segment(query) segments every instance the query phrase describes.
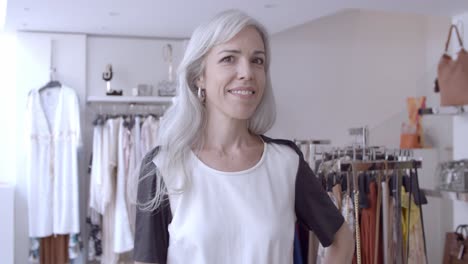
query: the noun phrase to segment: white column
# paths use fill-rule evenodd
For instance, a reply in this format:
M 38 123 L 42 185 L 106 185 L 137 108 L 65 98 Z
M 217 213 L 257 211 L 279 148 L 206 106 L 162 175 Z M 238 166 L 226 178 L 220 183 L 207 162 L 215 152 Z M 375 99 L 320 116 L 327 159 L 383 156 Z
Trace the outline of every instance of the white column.
M 464 115 L 465 116 L 455 116 L 453 119 L 453 149 L 454 153 L 453 158 L 457 160 L 460 159 L 468 159 L 468 116 Z M 455 228 L 461 224 L 468 224 L 468 202 L 455 201 L 453 209 L 453 227 Z M 453 23 L 456 24 L 462 25 L 461 30 L 465 32 L 459 32 L 463 35 L 465 35 L 461 37 L 464 38 L 465 49 L 468 49 L 468 12 L 458 16 L 453 17 Z M 457 42 L 453 41 L 451 47 L 458 51 Z

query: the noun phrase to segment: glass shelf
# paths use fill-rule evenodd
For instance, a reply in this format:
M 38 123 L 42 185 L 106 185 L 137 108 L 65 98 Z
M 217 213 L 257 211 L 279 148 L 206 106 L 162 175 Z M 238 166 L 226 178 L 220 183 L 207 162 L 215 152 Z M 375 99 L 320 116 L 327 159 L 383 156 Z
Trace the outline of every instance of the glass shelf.
M 435 197 L 452 200 L 468 202 L 468 192 L 458 192 L 452 191 L 436 190 L 426 189 L 422 189 L 426 195 L 427 196 L 431 197 Z
M 163 104 L 167 105 L 172 103 L 174 97 L 169 97 L 149 96 L 89 96 L 87 99 L 87 103 L 98 103 L 131 104 L 159 104 L 159 105 Z
M 468 105 L 463 105 L 465 106 L 446 106 L 440 107 L 424 108 L 420 108 L 417 112 L 421 115 L 457 115 L 468 114 Z

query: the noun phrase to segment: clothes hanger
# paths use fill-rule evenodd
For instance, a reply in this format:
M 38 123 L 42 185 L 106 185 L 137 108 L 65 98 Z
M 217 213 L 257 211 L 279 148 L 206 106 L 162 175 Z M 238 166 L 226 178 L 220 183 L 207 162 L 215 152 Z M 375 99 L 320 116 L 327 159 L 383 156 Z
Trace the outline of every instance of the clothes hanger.
M 54 42 L 55 41 L 51 40 L 50 57 L 50 63 L 49 82 L 40 88 L 39 87 L 39 91 L 42 91 L 46 89 L 53 88 L 61 88 L 62 86 L 62 85 L 59 81 L 55 80 L 54 76 L 56 72 L 56 68 L 53 65 L 53 56 L 54 46 Z

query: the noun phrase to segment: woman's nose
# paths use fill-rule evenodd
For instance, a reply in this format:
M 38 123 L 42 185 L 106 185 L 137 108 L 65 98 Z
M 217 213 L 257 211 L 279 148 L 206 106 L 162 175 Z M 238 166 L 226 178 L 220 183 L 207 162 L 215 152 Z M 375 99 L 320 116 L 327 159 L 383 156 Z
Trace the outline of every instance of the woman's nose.
M 241 60 L 240 60 L 237 68 L 238 78 L 241 79 L 245 80 L 249 80 L 253 79 L 253 71 L 252 66 L 249 60 L 245 59 Z

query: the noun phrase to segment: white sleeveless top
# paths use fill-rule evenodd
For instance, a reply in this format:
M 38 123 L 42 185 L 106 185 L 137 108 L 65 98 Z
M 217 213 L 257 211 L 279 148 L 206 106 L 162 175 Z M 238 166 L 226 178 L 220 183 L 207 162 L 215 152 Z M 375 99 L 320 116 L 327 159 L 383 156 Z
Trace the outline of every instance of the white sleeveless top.
M 293 264 L 294 233 L 296 220 L 315 233 L 322 245 L 326 247 L 332 244 L 336 232 L 345 220 L 334 205 L 305 160 L 301 152 L 292 141 L 261 136 L 265 143 L 263 155 L 258 163 L 250 169 L 237 172 L 222 172 L 209 167 L 201 161 L 192 153 L 187 164 L 191 182 L 182 194 L 165 196 L 165 202 L 154 211 L 137 210 L 134 253 L 134 260 L 147 263 L 171 264 Z M 143 204 L 153 198 L 156 187 L 158 159 L 163 153 L 159 154 L 159 148 L 156 148 L 146 155 L 142 163 L 138 188 L 138 201 Z
M 292 263 L 295 215 L 294 206 L 294 197 L 295 179 L 300 157 L 290 148 L 286 146 L 265 143 L 262 157 L 256 165 L 249 169 L 237 172 L 222 172 L 209 167 L 201 161 L 192 152 L 191 157 L 191 187 L 179 197 L 170 196 L 170 202 L 173 207 L 173 218 L 168 228 L 169 232 L 168 264 L 217 264 L 221 263 L 228 264 L 256 264 L 260 263 L 279 264 Z

